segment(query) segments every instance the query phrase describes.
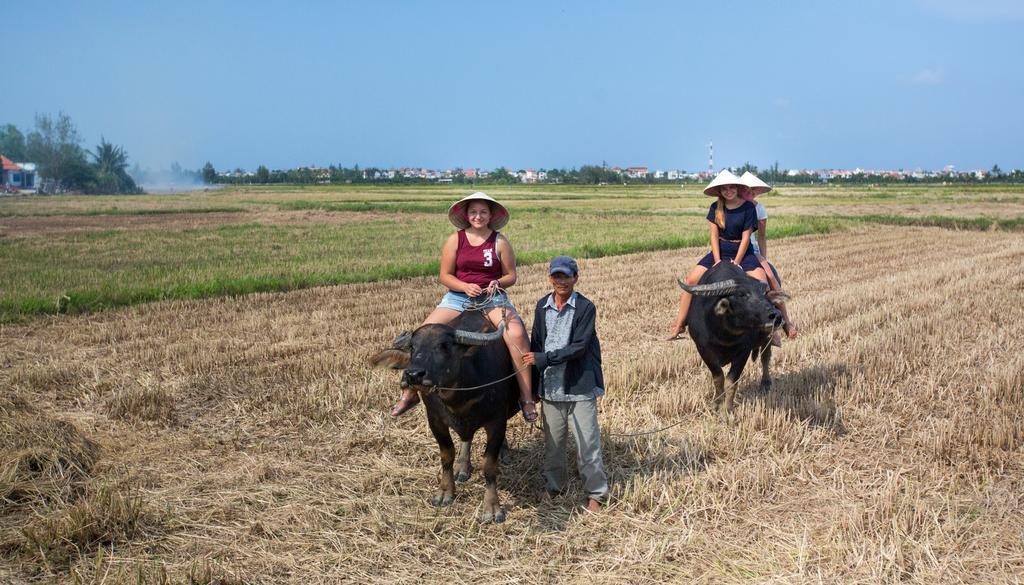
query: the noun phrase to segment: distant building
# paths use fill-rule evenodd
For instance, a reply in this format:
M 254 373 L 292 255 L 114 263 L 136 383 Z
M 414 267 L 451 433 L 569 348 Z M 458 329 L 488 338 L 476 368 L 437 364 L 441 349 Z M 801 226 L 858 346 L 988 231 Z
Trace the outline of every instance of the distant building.
M 38 187 L 39 179 L 36 165 L 33 163 L 16 163 L 0 154 L 0 165 L 2 165 L 2 171 L 0 171 L 0 192 L 24 192 L 35 193 Z
M 518 175 L 522 183 L 536 183 L 538 180 L 538 174 L 536 170 L 532 169 L 527 169 L 524 171 L 520 171 Z
M 630 167 L 624 170 L 624 174 L 629 177 L 634 178 L 645 178 L 648 173 L 648 168 L 644 166 L 637 167 Z

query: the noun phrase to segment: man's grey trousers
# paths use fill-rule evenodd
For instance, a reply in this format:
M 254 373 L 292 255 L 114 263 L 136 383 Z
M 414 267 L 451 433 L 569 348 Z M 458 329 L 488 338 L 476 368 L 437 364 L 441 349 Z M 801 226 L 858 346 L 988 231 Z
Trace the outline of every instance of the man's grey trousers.
M 542 474 L 546 482 L 546 487 L 549 492 L 562 492 L 567 482 L 567 463 L 566 452 L 567 430 L 571 428 L 577 447 L 577 463 L 584 490 L 588 497 L 603 503 L 607 501 L 609 490 L 607 476 L 603 467 L 599 430 L 597 420 L 597 400 L 593 398 L 585 401 L 554 402 L 546 401 L 542 402 L 543 416 L 543 429 L 545 441 L 545 455 Z

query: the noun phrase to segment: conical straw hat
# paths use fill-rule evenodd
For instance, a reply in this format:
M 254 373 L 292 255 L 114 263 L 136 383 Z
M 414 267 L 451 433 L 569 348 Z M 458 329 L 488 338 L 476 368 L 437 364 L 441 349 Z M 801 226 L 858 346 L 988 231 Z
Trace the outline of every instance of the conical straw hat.
M 758 195 L 766 193 L 772 190 L 772 187 L 760 179 L 748 170 L 740 178 L 741 182 L 748 188 L 752 198 L 757 197 Z
M 449 221 L 459 229 L 465 229 L 470 226 L 466 212 L 469 202 L 476 200 L 486 201 L 490 203 L 492 211 L 491 219 L 488 225 L 490 229 L 497 231 L 506 225 L 509 219 L 509 212 L 505 207 L 489 196 L 482 192 L 476 192 L 467 196 L 451 205 L 448 212 Z
M 741 180 L 728 170 L 722 170 L 703 191 L 706 195 L 718 197 L 719 193 L 719 189 L 723 186 L 728 185 L 735 185 L 741 189 L 747 187 Z

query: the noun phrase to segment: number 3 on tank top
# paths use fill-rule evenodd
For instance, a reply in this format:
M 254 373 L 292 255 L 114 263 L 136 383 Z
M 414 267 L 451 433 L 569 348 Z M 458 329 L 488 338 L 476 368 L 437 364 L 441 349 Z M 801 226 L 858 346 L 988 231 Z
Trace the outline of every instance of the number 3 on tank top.
M 489 267 L 493 266 L 493 249 L 484 249 L 482 252 L 484 256 L 484 262 L 483 267 Z

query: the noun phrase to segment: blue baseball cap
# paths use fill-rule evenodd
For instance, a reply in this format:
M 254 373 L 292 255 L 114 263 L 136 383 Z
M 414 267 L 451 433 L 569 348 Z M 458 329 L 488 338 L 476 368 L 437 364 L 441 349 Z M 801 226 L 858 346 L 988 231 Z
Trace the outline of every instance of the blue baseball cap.
M 578 273 L 578 267 L 577 263 L 572 257 L 561 255 L 553 258 L 549 265 L 549 274 L 561 273 L 571 276 L 576 276 Z

